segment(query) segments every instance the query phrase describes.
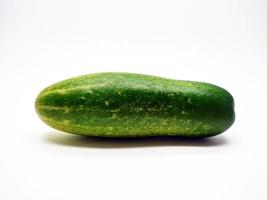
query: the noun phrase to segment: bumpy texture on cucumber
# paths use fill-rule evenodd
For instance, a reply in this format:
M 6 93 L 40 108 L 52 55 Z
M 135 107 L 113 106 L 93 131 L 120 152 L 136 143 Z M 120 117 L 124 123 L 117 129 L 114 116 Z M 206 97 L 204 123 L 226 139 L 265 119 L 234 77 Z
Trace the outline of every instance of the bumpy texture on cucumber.
M 214 85 L 206 83 L 198 82 L 174 80 L 153 76 L 139 74 L 123 73 L 97 73 L 77 77 L 62 81 L 52 85 L 43 90 L 38 96 L 35 103 L 36 110 L 41 119 L 50 126 L 61 131 L 82 135 L 108 137 L 132 137 L 155 136 L 174 136 L 197 137 L 203 137 L 216 135 L 223 132 L 233 124 L 235 116 L 234 111 L 234 100 L 230 93 L 224 89 Z

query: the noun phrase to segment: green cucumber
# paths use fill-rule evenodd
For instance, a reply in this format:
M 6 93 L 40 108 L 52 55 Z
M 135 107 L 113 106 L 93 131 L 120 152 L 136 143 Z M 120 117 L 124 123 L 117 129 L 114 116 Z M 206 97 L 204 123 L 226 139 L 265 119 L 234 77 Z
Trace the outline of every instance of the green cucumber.
M 208 83 L 188 81 L 174 80 L 153 76 L 139 74 L 125 73 L 112 73 L 106 72 L 86 75 L 73 78 L 59 82 L 48 87 L 41 92 L 36 99 L 35 106 L 37 112 L 40 117 L 45 123 L 54 128 L 66 132 L 82 135 L 108 137 L 132 137 L 155 136 L 169 136 L 200 137 L 213 136 L 223 132 L 233 124 L 235 118 L 233 97 L 224 89 Z

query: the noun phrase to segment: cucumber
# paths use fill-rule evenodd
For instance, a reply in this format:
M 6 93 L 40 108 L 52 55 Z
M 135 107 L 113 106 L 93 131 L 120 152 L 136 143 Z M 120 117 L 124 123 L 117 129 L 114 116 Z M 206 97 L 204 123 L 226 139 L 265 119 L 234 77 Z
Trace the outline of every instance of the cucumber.
M 234 101 L 232 95 L 224 89 L 208 83 L 188 81 L 174 80 L 153 76 L 139 74 L 125 73 L 114 73 L 109 72 L 84 75 L 59 82 L 48 87 L 40 92 L 35 102 L 35 107 L 38 114 L 45 123 L 54 128 L 66 132 L 82 135 L 106 137 L 133 137 L 156 136 L 169 136 L 200 137 L 213 136 L 223 132 L 233 124 L 235 118 L 234 107 Z

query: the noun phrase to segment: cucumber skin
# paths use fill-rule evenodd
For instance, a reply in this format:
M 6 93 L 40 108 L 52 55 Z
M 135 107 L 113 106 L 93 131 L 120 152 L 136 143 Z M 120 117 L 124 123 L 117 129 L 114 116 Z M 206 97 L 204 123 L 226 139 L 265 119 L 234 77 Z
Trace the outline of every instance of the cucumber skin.
M 65 80 L 52 85 L 44 89 L 38 96 L 35 102 L 35 107 L 39 116 L 45 123 L 54 128 L 66 132 L 82 135 L 106 137 L 130 137 L 163 136 L 202 137 L 213 136 L 223 132 L 231 126 L 235 120 L 234 105 L 234 100 L 230 93 L 222 88 L 211 84 L 199 82 L 174 80 L 153 76 L 139 74 L 125 73 L 116 73 L 108 72 L 85 75 Z

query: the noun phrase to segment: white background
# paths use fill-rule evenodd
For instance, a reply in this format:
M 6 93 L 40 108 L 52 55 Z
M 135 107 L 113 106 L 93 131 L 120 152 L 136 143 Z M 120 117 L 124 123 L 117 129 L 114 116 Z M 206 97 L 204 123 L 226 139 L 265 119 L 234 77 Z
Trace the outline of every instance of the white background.
M 0 137 L 0 199 L 5 200 L 112 199 L 116 200 L 159 199 L 201 199 L 210 200 L 245 199 L 267 200 L 267 132 L 266 127 L 267 77 L 267 0 L 190 0 L 186 1 L 170 0 L 90 0 L 86 1 L 46 0 L 0 0 L 0 120 L 1 124 Z M 177 79 L 193 80 L 214 83 L 227 89 L 233 94 L 236 104 L 236 122 L 231 128 L 221 135 L 205 140 L 138 139 L 130 140 L 85 139 L 56 131 L 42 123 L 34 111 L 34 101 L 39 91 L 50 84 L 73 76 L 104 71 L 117 71 L 143 73 Z

